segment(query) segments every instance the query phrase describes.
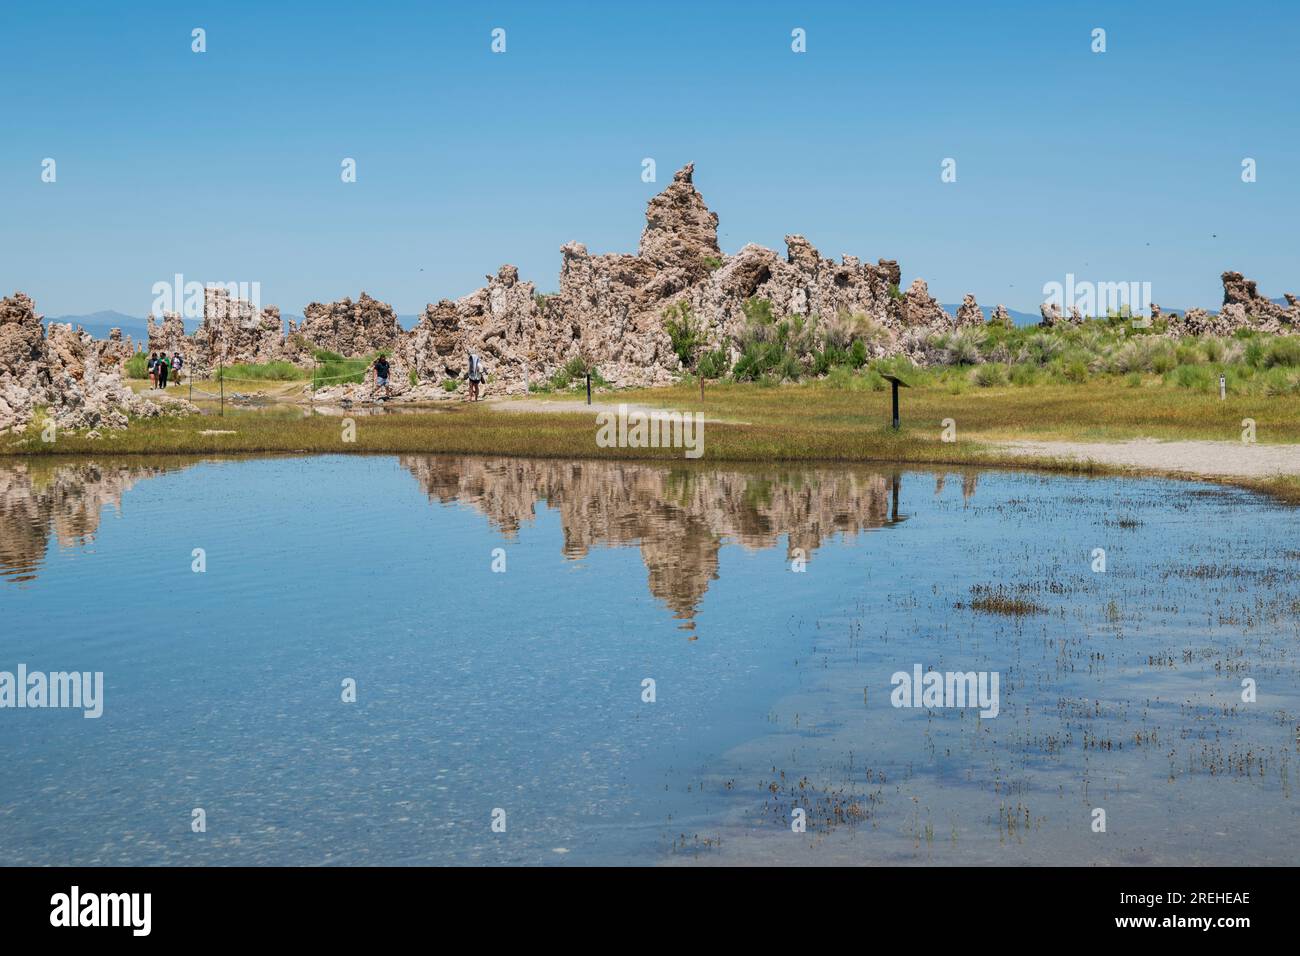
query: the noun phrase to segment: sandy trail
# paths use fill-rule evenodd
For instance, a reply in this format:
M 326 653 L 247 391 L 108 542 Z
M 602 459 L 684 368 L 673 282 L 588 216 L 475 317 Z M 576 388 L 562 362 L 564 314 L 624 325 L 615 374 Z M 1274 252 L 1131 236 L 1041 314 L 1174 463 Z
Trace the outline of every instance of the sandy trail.
M 619 402 L 595 402 L 590 406 L 583 400 L 555 399 L 539 400 L 535 399 L 487 398 L 483 402 L 496 410 L 502 411 L 547 414 L 556 413 L 586 413 L 594 415 L 603 412 L 618 413 Z M 628 413 L 651 414 L 686 414 L 669 409 L 624 402 Z M 703 420 L 708 423 L 747 424 L 735 420 L 714 418 L 706 416 Z
M 993 443 L 1002 450 L 1029 458 L 1040 457 L 1091 460 L 1099 464 L 1218 478 L 1264 478 L 1279 475 L 1300 475 L 1300 445 L 1253 444 L 1225 441 L 1162 441 L 1154 439 L 1137 439 L 1120 442 L 1018 441 Z

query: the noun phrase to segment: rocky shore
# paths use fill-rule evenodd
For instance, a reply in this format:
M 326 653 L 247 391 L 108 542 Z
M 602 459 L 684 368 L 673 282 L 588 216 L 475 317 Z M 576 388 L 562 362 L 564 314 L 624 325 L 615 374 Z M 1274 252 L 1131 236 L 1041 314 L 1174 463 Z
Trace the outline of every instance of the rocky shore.
M 152 401 L 135 394 L 123 381 L 122 364 L 130 355 L 130 345 L 117 336 L 101 341 L 68 325 L 55 325 L 45 329 L 30 297 L 20 293 L 0 300 L 0 432 L 24 433 L 43 409 L 43 421 L 52 424 L 54 436 L 60 430 L 87 431 L 93 438 L 101 428 L 125 428 L 130 417 L 151 417 L 163 414 L 187 414 L 196 410 L 190 403 L 168 396 Z
M 690 326 L 698 354 L 720 353 L 730 365 L 738 358 L 751 303 L 766 300 L 773 315 L 806 318 L 809 348 L 855 336 L 863 341 L 868 359 L 904 354 L 919 364 L 929 364 L 934 335 L 973 327 L 1012 323 L 1006 307 L 999 304 L 987 324 L 974 296 L 967 294 L 953 315 L 940 306 L 919 277 L 905 287 L 897 261 L 861 262 L 857 257 L 825 258 L 802 235 L 788 235 L 785 255 L 751 243 L 729 256 L 718 245 L 718 215 L 709 210 L 693 182 L 693 164 L 686 165 L 648 205 L 638 252 L 593 254 L 579 241 L 562 246 L 558 293 L 544 295 L 512 265 L 502 265 L 483 287 L 461 298 L 428 305 L 413 330 L 402 330 L 393 307 L 362 292 L 357 299 L 307 305 L 302 324 L 283 323 L 277 306 L 259 308 L 221 288 L 205 289 L 202 321 L 190 335 L 178 313 L 149 318 L 148 351 L 181 352 L 191 374 L 208 375 L 217 365 L 285 360 L 309 368 L 318 349 L 352 357 L 390 351 L 392 397 L 410 402 L 448 398 L 447 383 L 463 379 L 471 350 L 484 356 L 496 394 L 519 394 L 571 364 L 598 369 L 602 378 L 618 388 L 668 385 L 683 368 L 666 324 L 669 315 Z M 0 432 L 25 430 L 41 406 L 61 428 L 124 427 L 129 416 L 194 410 L 167 397 L 160 403 L 134 396 L 120 376 L 136 347 L 117 332 L 100 341 L 69 326 L 44 330 L 30 298 L 18 293 L 0 301 Z M 1259 294 L 1255 283 L 1237 272 L 1224 272 L 1224 304 L 1216 315 L 1199 308 L 1167 316 L 1166 335 L 1227 335 L 1242 327 L 1290 335 L 1300 328 L 1300 299 L 1289 293 L 1283 306 Z M 369 386 L 326 385 L 315 393 L 321 402 L 341 401 L 369 393 Z M 1049 327 L 1084 321 L 1078 310 L 1044 304 L 1041 325 Z

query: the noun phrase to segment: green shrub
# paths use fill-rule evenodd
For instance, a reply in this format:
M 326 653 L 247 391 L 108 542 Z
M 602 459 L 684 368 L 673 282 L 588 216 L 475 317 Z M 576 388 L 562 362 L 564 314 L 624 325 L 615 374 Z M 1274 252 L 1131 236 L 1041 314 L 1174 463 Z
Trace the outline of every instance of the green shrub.
M 689 368 L 695 364 L 698 349 L 703 343 L 701 332 L 688 303 L 683 301 L 667 308 L 664 313 L 664 327 L 669 336 L 674 351 L 684 367 Z
M 943 346 L 944 362 L 950 365 L 976 365 L 980 359 L 980 348 L 986 339 L 982 328 L 979 329 L 965 329 L 947 337 Z
M 348 383 L 358 384 L 363 382 L 374 358 L 329 358 L 337 353 L 322 352 L 327 357 L 322 359 L 318 356 L 319 362 L 312 377 L 312 388 L 319 388 Z
M 1151 370 L 1159 374 L 1164 374 L 1170 372 L 1179 364 L 1173 346 L 1168 344 L 1163 344 L 1154 351 L 1151 358 Z
M 1293 337 L 1277 337 L 1268 343 L 1263 359 L 1264 366 L 1268 368 L 1279 367 L 1293 368 L 1300 365 L 1300 339 Z
M 749 325 L 761 327 L 774 325 L 775 319 L 772 309 L 772 303 L 768 300 L 754 297 L 747 300 L 741 306 Z
M 305 380 L 311 372 L 287 361 L 275 361 L 261 364 L 237 364 L 218 368 L 216 375 L 217 380 L 235 381 L 237 385 L 240 380 L 265 381 L 288 381 Z
M 1009 376 L 1009 381 L 1014 385 L 1023 387 L 1035 385 L 1042 377 L 1036 366 L 1024 363 L 1012 365 Z
M 1002 364 L 991 363 L 978 366 L 973 373 L 974 383 L 980 387 L 996 387 L 1005 386 L 1008 382 L 1007 368 Z
M 441 387 L 447 392 L 453 392 L 457 390 L 460 384 L 458 379 L 450 378 L 443 381 Z
M 883 391 L 890 387 L 890 383 L 885 380 L 879 372 L 873 369 L 867 369 L 862 378 L 868 388 L 873 391 Z
M 590 374 L 593 387 L 602 386 L 608 386 L 608 382 L 603 379 L 594 365 L 583 356 L 575 356 L 553 374 L 549 384 L 554 390 L 563 390 L 576 385 L 585 385 L 586 376 Z
M 1293 394 L 1300 390 L 1300 377 L 1284 366 L 1278 365 L 1270 368 L 1261 376 L 1259 384 L 1265 395 L 1274 396 Z
M 728 354 L 724 348 L 707 352 L 699 359 L 697 373 L 706 379 L 720 379 L 729 372 Z
M 1063 340 L 1049 333 L 1040 332 L 1029 336 L 1024 345 L 1032 361 L 1044 366 L 1049 364 L 1063 352 L 1066 346 Z
M 1243 353 L 1243 361 L 1248 365 L 1254 368 L 1262 368 L 1269 350 L 1266 343 L 1256 338 L 1252 338 L 1246 343 Z
M 1077 358 L 1063 364 L 1061 373 L 1067 381 L 1078 384 L 1087 381 L 1089 374 L 1087 362 Z
M 1180 364 L 1169 374 L 1169 380 L 1179 387 L 1201 391 L 1208 391 L 1217 385 L 1217 376 L 1209 366 L 1203 365 Z
M 1204 351 L 1196 341 L 1182 341 L 1175 346 L 1175 357 L 1179 366 L 1195 365 L 1202 361 Z
M 149 356 L 146 352 L 138 351 L 125 363 L 125 372 L 128 378 L 137 379 L 144 379 L 148 378 L 148 364 Z

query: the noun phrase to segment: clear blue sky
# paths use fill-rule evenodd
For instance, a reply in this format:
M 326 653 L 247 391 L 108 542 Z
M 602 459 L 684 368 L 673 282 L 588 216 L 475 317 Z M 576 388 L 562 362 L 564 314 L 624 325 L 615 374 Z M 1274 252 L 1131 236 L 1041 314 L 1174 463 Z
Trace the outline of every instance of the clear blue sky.
M 973 291 L 981 303 L 1034 311 L 1048 280 L 1151 281 L 1154 300 L 1166 306 L 1218 305 L 1222 269 L 1244 270 L 1271 296 L 1300 289 L 1300 131 L 1294 51 L 1300 4 L 1176 2 L 677 3 L 252 3 L 6 3 L 0 9 L 0 211 L 0 292 L 27 291 L 48 316 L 110 308 L 143 316 L 157 280 L 260 281 L 263 302 L 296 314 L 308 302 L 368 292 L 411 314 L 437 299 L 470 293 L 503 262 L 515 263 L 543 292 L 556 289 L 561 244 L 577 238 L 595 252 L 636 250 L 646 201 L 688 159 L 697 162 L 696 183 L 721 220 L 721 245 L 731 253 L 750 240 L 782 250 L 785 233 L 803 232 L 824 254 L 898 258 L 906 282 L 922 275 L 942 302 Z M 641 182 L 641 158 L 657 160 L 659 183 Z M 340 182 L 342 158 L 357 159 L 358 183 Z M 792 28 L 807 30 L 807 54 L 790 52 Z M 208 52 L 190 52 L 192 28 L 206 28 Z M 940 162 L 957 159 L 957 183 L 940 183 Z M 1258 182 L 1241 183 L 1241 160 L 1257 159 Z M 1090 52 L 1092 28 L 1107 30 L 1107 53 Z M 57 159 L 57 183 L 40 182 L 43 158 Z M 506 29 L 507 53 L 490 52 L 492 28 Z

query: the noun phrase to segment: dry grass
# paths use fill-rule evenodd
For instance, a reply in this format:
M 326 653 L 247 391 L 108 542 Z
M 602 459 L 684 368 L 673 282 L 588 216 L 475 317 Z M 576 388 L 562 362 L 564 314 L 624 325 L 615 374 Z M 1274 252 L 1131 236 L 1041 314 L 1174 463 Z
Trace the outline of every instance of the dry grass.
M 902 391 L 902 430 L 888 428 L 889 392 L 836 388 L 820 383 L 791 385 L 713 384 L 701 403 L 696 385 L 600 394 L 597 403 L 612 405 L 621 402 L 705 413 L 713 421 L 706 425 L 703 462 L 772 461 L 884 461 L 941 465 L 999 465 L 1024 469 L 1027 461 L 987 443 L 1005 439 L 1123 440 L 1133 438 L 1239 440 L 1243 417 L 1256 419 L 1259 442 L 1300 442 L 1300 400 L 1293 397 L 1235 397 L 1228 400 L 1166 389 L 1132 389 L 1095 383 L 985 389 L 960 394 L 920 387 Z M 683 460 L 681 449 L 600 448 L 595 443 L 596 430 L 591 413 L 542 414 L 451 402 L 417 412 L 355 416 L 355 442 L 343 441 L 343 416 L 319 414 L 294 405 L 272 410 L 227 410 L 223 419 L 210 415 L 137 421 L 128 430 L 93 440 L 81 435 L 61 435 L 55 444 L 42 443 L 38 434 L 0 436 L 0 455 L 82 454 L 345 453 L 435 452 L 572 458 Z M 1300 477 L 1234 479 L 1233 483 L 1300 502 Z M 1078 473 L 1118 473 L 1097 464 L 1035 459 L 1034 466 Z M 940 441 L 942 419 L 956 421 L 957 442 Z

